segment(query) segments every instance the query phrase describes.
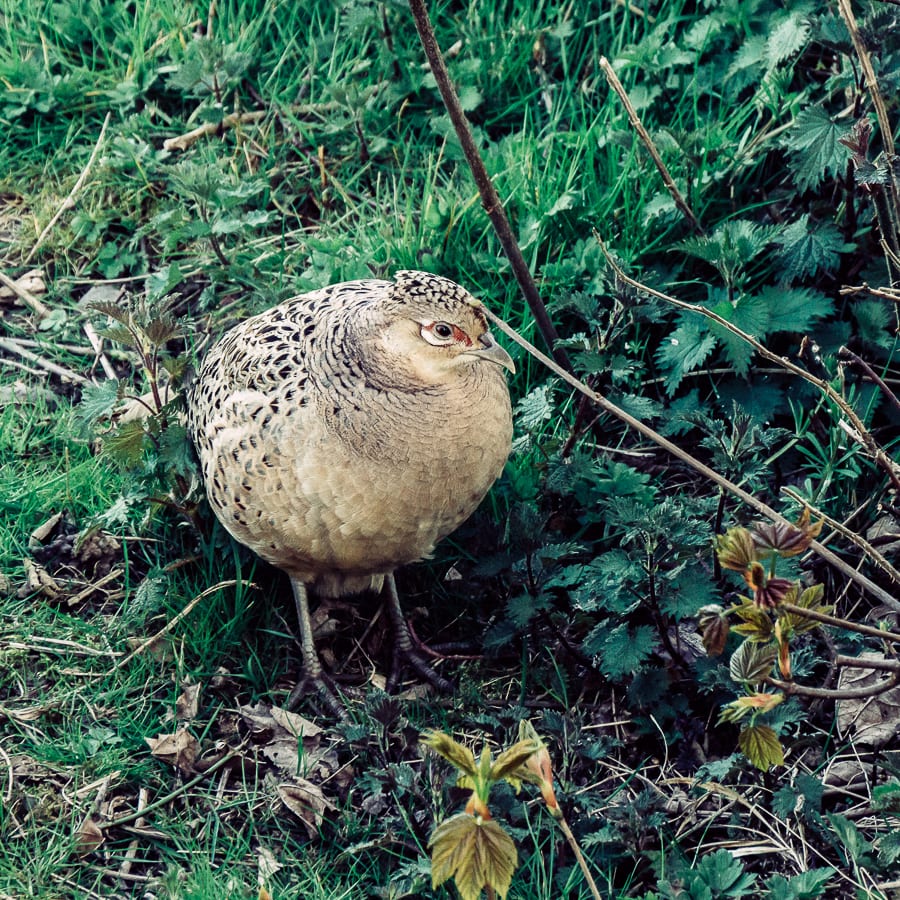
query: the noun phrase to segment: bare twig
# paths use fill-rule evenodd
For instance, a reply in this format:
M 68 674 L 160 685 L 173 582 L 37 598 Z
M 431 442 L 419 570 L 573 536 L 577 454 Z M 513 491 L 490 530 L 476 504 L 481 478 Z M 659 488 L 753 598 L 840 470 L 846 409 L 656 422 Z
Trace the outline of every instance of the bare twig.
M 70 381 L 81 384 L 89 383 L 89 379 L 71 370 L 43 358 L 21 346 L 14 338 L 0 338 L 0 348 L 29 360 L 39 367 Z
M 838 357 L 849 361 L 854 365 L 862 369 L 865 373 L 881 390 L 888 401 L 894 406 L 895 410 L 900 411 L 900 401 L 883 379 L 877 374 L 868 362 L 860 357 L 846 346 L 839 347 Z
M 900 644 L 900 634 L 883 629 L 865 625 L 842 618 L 833 616 L 786 602 L 779 604 L 778 609 L 804 618 L 855 632 L 859 634 L 894 643 Z
M 0 283 L 5 286 L 17 296 L 37 315 L 42 318 L 48 315 L 50 311 L 46 305 L 29 291 L 10 278 L 4 273 L 0 271 Z
M 871 59 L 859 29 L 849 0 L 838 0 L 838 7 L 850 34 L 856 52 L 861 64 L 877 115 L 886 153 L 892 158 L 895 154 L 895 148 L 885 102 L 881 93 Z
M 813 506 L 792 489 L 783 486 L 781 491 L 792 499 L 808 508 L 813 516 L 823 521 L 849 541 L 857 546 L 871 561 L 885 572 L 896 584 L 900 584 L 900 571 L 895 567 L 867 540 L 840 522 L 830 517 L 818 508 Z
M 440 93 L 461 145 L 480 195 L 482 203 L 488 215 L 530 309 L 542 338 L 559 365 L 566 370 L 572 370 L 565 350 L 556 346 L 558 336 L 512 231 L 502 203 L 483 163 L 467 119 L 451 81 L 423 0 L 409 0 L 418 33 Z
M 149 638 L 144 641 L 130 653 L 115 664 L 104 676 L 108 676 L 121 669 L 135 658 L 140 655 L 160 639 L 173 630 L 176 625 L 181 621 L 202 601 L 217 591 L 237 584 L 237 580 L 232 579 L 217 583 L 206 589 L 191 600 L 174 618 L 167 622 L 165 626 Z
M 233 113 L 226 116 L 219 122 L 208 122 L 201 125 L 188 132 L 166 140 L 163 144 L 163 149 L 168 151 L 175 150 L 183 151 L 188 149 L 201 138 L 216 135 L 222 130 L 245 124 L 257 122 L 265 118 L 269 113 L 266 109 L 242 113 Z
M 83 186 L 104 141 L 106 132 L 112 115 L 111 111 L 106 115 L 99 135 L 87 163 L 77 179 L 75 184 L 57 211 L 41 232 L 37 240 L 24 260 L 26 264 L 31 260 L 64 212 L 75 205 L 75 198 Z
M 880 289 L 872 288 L 868 283 L 864 282 L 860 285 L 856 286 L 849 285 L 842 287 L 839 291 L 839 295 L 845 295 L 857 293 L 862 293 L 900 303 L 900 290 L 891 288 L 882 288 Z M 897 0 L 899 6 L 900 0 Z
M 556 820 L 575 856 L 584 877 L 587 882 L 593 896 L 597 900 L 601 900 L 601 895 L 594 879 L 588 867 L 579 845 L 567 822 L 563 816 Z
M 739 499 L 770 520 L 783 525 L 792 526 L 788 520 L 756 497 L 744 490 L 617 406 L 562 368 L 522 337 L 512 328 L 487 308 L 483 307 L 485 314 L 500 330 L 578 391 L 588 397 L 598 406 L 624 423 Z M 893 610 L 900 612 L 900 602 L 887 592 L 819 543 L 813 542 L 809 545 L 818 555 L 840 571 L 846 577 Z
M 609 84 L 619 97 L 625 107 L 629 120 L 649 153 L 661 176 L 666 187 L 677 207 L 689 222 L 696 232 L 703 234 L 704 230 L 675 183 L 653 141 L 640 119 L 624 88 L 607 59 L 601 56 L 599 63 L 606 77 Z
M 878 695 L 888 691 L 900 684 L 900 673 L 896 673 L 874 685 L 858 688 L 836 689 L 810 687 L 769 677 L 764 679 L 765 683 L 784 691 L 788 695 L 795 695 L 823 699 L 834 699 L 838 700 L 861 699 Z
M 83 329 L 92 347 L 95 354 L 95 359 L 99 361 L 108 379 L 115 380 L 118 378 L 117 373 L 103 350 L 103 343 L 101 338 L 90 321 L 86 320 L 83 325 Z

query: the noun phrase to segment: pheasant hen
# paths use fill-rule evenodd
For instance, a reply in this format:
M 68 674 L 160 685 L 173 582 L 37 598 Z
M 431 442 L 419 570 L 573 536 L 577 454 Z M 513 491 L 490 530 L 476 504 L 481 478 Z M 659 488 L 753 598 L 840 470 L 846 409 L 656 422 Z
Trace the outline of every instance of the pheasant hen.
M 436 543 L 470 516 L 501 472 L 510 450 L 512 429 L 510 400 L 503 368 L 514 371 L 512 359 L 492 337 L 479 302 L 451 280 L 422 272 L 402 271 L 392 281 L 362 280 L 337 284 L 293 298 L 232 328 L 207 354 L 188 391 L 188 426 L 198 452 L 209 501 L 221 523 L 236 539 L 290 576 L 296 602 L 306 682 L 314 685 L 333 712 L 346 714 L 325 680 L 313 642 L 306 589 L 328 597 L 384 587 L 395 634 L 395 659 L 390 681 L 397 679 L 399 653 L 423 676 L 444 689 L 450 686 L 413 650 L 392 573 L 398 567 L 430 555 Z M 299 700 L 299 685 L 290 701 Z

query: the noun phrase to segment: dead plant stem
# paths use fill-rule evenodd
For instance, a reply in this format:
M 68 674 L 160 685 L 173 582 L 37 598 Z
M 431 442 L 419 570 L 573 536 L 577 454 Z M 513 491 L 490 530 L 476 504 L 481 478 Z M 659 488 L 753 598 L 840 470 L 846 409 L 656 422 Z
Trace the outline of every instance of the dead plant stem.
M 572 371 L 566 352 L 557 346 L 558 336 L 513 233 L 501 201 L 484 165 L 469 124 L 452 83 L 423 0 L 408 0 L 421 42 L 445 106 L 455 130 L 485 209 L 530 309 L 542 338 L 556 361 L 564 370 Z
M 557 365 L 554 361 L 517 333 L 514 329 L 484 306 L 485 314 L 500 330 L 578 391 L 589 397 L 595 404 L 627 425 L 739 499 L 770 520 L 783 525 L 792 525 L 785 517 L 751 494 L 741 488 L 599 394 L 593 391 L 577 378 Z M 817 542 L 812 542 L 810 546 L 819 556 L 839 570 L 846 577 L 893 610 L 900 612 L 900 602 L 875 583 L 849 565 L 835 554 Z
M 629 120 L 646 148 L 662 178 L 665 186 L 673 200 L 679 210 L 689 222 L 694 230 L 700 234 L 704 234 L 704 229 L 675 183 L 652 138 L 644 126 L 624 87 L 606 58 L 601 56 L 599 64 L 604 73 L 609 84 L 618 96 L 626 110 Z

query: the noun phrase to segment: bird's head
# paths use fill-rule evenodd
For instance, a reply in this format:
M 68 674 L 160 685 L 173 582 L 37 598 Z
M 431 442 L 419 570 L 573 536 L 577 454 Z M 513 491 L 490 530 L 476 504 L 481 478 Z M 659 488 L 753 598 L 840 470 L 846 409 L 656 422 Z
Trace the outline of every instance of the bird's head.
M 380 335 L 380 342 L 387 352 L 403 359 L 416 376 L 425 382 L 440 382 L 471 366 L 488 364 L 500 366 L 514 373 L 516 368 L 509 354 L 498 344 L 490 331 L 479 301 L 457 284 L 443 277 L 416 271 L 400 271 L 388 291 L 388 305 L 391 315 Z

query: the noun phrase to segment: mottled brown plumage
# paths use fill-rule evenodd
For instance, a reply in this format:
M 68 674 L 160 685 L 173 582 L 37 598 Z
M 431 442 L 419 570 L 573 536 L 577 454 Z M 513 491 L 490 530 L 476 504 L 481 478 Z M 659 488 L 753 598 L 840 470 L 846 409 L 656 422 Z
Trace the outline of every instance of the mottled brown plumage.
M 514 369 L 508 355 L 494 341 L 477 301 L 448 279 L 420 272 L 399 272 L 393 281 L 365 280 L 335 285 L 294 298 L 234 327 L 208 352 L 189 391 L 189 427 L 199 454 L 209 500 L 220 521 L 236 539 L 291 576 L 300 614 L 307 674 L 317 678 L 320 670 L 309 633 L 306 586 L 328 597 L 380 587 L 386 577 L 396 607 L 393 570 L 423 557 L 472 513 L 503 468 L 511 441 L 511 409 L 503 368 Z M 409 637 L 392 607 L 400 648 L 408 651 Z

